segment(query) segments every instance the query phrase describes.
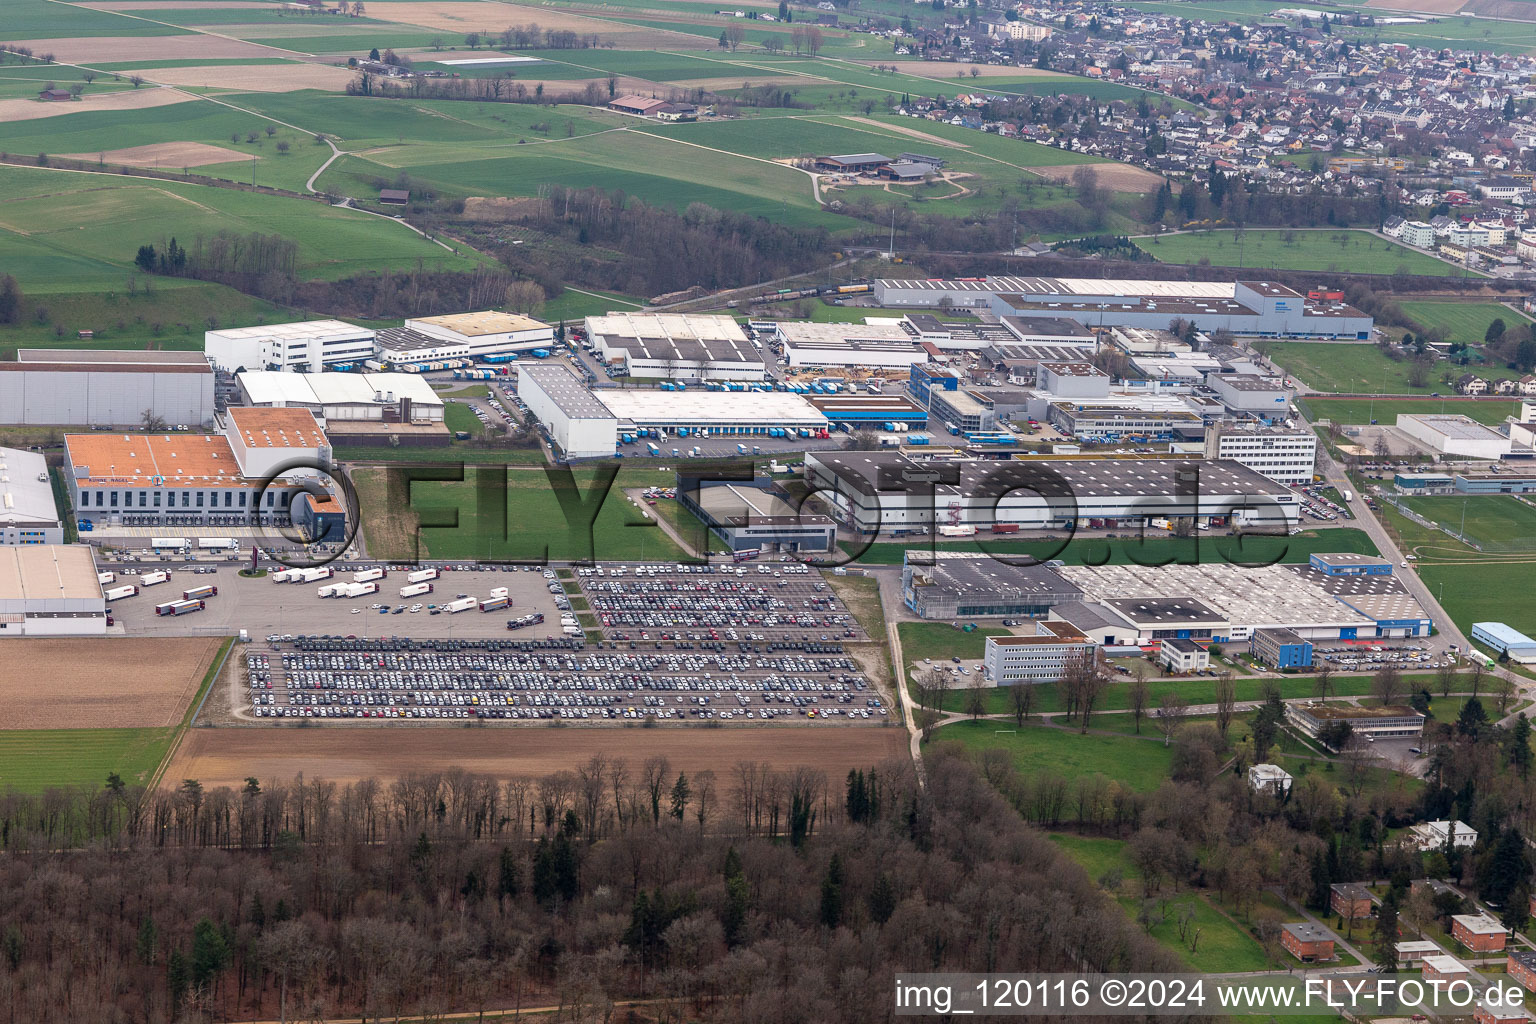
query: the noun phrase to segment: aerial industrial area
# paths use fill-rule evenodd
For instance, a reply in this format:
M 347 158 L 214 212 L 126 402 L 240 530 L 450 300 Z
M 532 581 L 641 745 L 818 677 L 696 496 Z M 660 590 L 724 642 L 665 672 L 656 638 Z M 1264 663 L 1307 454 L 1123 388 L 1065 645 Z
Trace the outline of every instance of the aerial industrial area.
M 694 0 L 5 0 L 0 5 L 0 1002 L 18 1022 L 253 1024 L 544 1020 L 566 1024 L 776 1024 L 982 1015 L 1296 1017 L 1304 1024 L 1532 1024 L 1536 1010 L 1536 269 L 1536 5 L 1525 0 L 1370 0 L 1291 8 L 1257 0 L 800 0 L 718 7 Z

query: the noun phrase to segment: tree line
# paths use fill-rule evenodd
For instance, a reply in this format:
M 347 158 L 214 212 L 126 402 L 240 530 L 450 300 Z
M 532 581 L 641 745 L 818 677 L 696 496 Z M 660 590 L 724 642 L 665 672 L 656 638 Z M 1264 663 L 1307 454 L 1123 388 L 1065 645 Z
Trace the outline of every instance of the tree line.
M 335 790 L 324 826 L 312 816 L 307 839 L 283 829 L 262 849 L 233 849 L 142 840 L 56 852 L 19 853 L 0 861 L 0 998 L 16 1020 L 145 1022 L 393 1016 L 561 1005 L 571 1019 L 614 1019 L 632 999 L 645 1019 L 764 1024 L 802 1020 L 885 1021 L 892 972 L 917 966 L 932 970 L 1176 970 L 1173 956 L 1139 931 L 1049 840 L 1024 824 L 963 758 L 940 753 L 928 762 L 926 788 L 918 788 L 910 765 L 895 762 L 849 775 L 812 829 L 793 825 L 812 816 L 787 804 L 790 830 L 775 837 L 744 827 L 738 813 L 697 821 L 690 798 L 675 816 L 670 791 L 640 787 L 635 815 L 622 831 L 593 835 L 579 794 L 551 823 L 538 810 L 532 836 L 519 827 L 477 840 L 468 789 L 505 790 L 509 783 L 446 772 L 436 787 L 375 785 L 377 839 L 370 841 L 363 794 Z M 298 781 L 283 796 L 287 803 L 318 784 Z M 261 803 L 267 790 L 249 786 L 237 799 Z M 527 783 L 530 804 L 545 781 Z

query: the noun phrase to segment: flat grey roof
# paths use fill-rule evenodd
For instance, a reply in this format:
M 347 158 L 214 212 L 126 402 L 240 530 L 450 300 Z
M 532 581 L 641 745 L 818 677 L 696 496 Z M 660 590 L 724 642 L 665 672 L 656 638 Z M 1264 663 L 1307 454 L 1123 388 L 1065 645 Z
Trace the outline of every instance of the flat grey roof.
M 575 419 L 616 419 L 615 415 L 563 364 L 524 364 L 517 368 L 520 377 L 525 376 L 543 391 L 568 418 Z
M 1401 426 L 1403 420 L 1415 420 L 1451 440 L 1509 440 L 1504 435 L 1487 426 L 1462 415 L 1416 414 L 1399 414 L 1397 425 Z
M 1205 650 L 1201 645 L 1187 638 L 1169 638 L 1161 640 L 1161 643 L 1180 653 L 1186 654 L 1199 652 Z
M 36 349 L 20 349 L 17 354 L 17 362 L 103 364 L 147 364 L 160 365 L 171 364 L 190 365 L 208 368 L 207 356 L 200 352 L 191 351 L 64 349 L 40 348 Z
M 603 316 L 587 317 L 586 326 L 590 336 L 608 348 L 623 350 L 629 360 L 693 362 L 730 362 L 762 367 L 763 357 L 732 317 L 721 315 L 610 313 Z
M 909 561 L 912 571 L 928 584 L 946 592 L 959 595 L 982 595 L 999 600 L 1020 600 L 1031 597 L 1049 598 L 1053 603 L 1075 602 L 1082 597 L 1081 590 L 1044 565 L 1011 565 L 986 554 L 947 552 L 933 552 L 933 562 Z
M 1395 575 L 1384 574 L 1333 575 L 1308 564 L 1295 564 L 1286 567 L 1306 582 L 1321 589 L 1328 594 L 1341 598 L 1355 596 L 1407 594 L 1405 587 Z
M 1113 599 L 1103 602 L 1134 625 L 1149 627 L 1165 627 L 1180 623 L 1226 623 L 1227 618 L 1194 597 L 1168 597 L 1164 598 L 1123 598 Z
M 51 483 L 47 478 L 47 465 L 45 457 L 38 453 L 12 448 L 0 448 L 0 525 L 29 525 L 58 526 L 60 520 Z
M 701 486 L 698 491 L 698 504 L 716 523 L 729 526 L 792 524 L 831 526 L 834 521 L 829 517 L 808 512 L 802 513 L 775 491 L 743 485 L 717 483 L 711 486 Z
M 1003 363 L 1016 362 L 1037 364 L 1049 361 L 1070 361 L 1081 357 L 1087 347 L 1061 344 L 1002 343 L 991 345 L 983 354 L 995 363 Z
M 1310 557 L 1316 559 L 1326 565 L 1343 567 L 1348 566 L 1367 565 L 1378 566 L 1382 565 L 1391 566 L 1391 561 L 1378 555 L 1350 552 L 1331 552 L 1327 553 L 1313 553 Z
M 1221 374 L 1212 376 L 1210 380 L 1219 382 L 1223 385 L 1237 391 L 1253 392 L 1284 391 L 1282 381 L 1249 374 Z
M 375 338 L 376 347 L 382 351 L 416 351 L 443 348 L 464 348 L 464 342 L 449 341 L 422 333 L 413 329 L 402 327 L 381 329 L 377 332 Z
M 1261 637 L 1278 645 L 1294 645 L 1310 642 L 1305 640 L 1292 630 L 1287 628 L 1262 628 L 1254 631 L 1255 637 Z
M 1000 318 L 1002 322 L 1015 335 L 1026 338 L 1033 336 L 1048 337 L 1063 337 L 1082 338 L 1085 342 L 1095 340 L 1095 333 L 1076 321 L 1064 318 L 1044 317 L 1025 317 L 1014 315 L 1006 315 Z

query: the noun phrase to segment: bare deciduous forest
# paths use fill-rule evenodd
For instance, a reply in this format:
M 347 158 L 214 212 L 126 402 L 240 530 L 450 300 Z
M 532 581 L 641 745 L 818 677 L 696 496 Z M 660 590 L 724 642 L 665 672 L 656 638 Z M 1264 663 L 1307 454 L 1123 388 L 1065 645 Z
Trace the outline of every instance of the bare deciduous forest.
M 693 778 L 676 775 L 659 759 L 631 766 L 602 759 L 543 780 L 500 781 L 455 773 L 341 787 L 315 781 L 205 793 L 195 783 L 147 796 L 111 786 L 96 794 L 57 792 L 38 798 L 7 797 L 0 809 L 0 835 L 10 852 L 0 867 L 0 1001 L 11 1021 L 157 1022 L 413 1015 L 559 1005 L 562 1020 L 732 1021 L 887 1021 L 892 977 L 897 970 L 1166 969 L 1172 955 L 1145 936 L 1052 843 L 1025 824 L 965 758 L 938 751 L 919 790 L 909 765 L 889 764 L 833 782 L 809 771 L 775 773 L 749 764 Z

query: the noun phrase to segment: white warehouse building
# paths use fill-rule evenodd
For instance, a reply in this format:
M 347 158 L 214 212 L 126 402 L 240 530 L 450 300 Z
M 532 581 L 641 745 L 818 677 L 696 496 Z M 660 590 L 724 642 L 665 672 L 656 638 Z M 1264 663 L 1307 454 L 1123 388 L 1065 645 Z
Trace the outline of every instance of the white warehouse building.
M 462 354 L 472 359 L 493 355 L 522 352 L 554 344 L 554 329 L 550 325 L 521 314 L 492 311 L 480 311 L 407 319 L 403 325 L 404 330 L 435 339 L 449 347 L 443 352 L 462 350 Z
M 532 414 L 546 427 L 555 446 L 568 459 L 612 457 L 617 447 L 617 418 L 565 365 L 546 363 L 519 366 L 517 370 L 517 394 Z
M 783 345 L 785 358 L 789 366 L 846 366 L 909 369 L 913 365 L 927 362 L 930 356 L 902 326 L 883 324 L 869 325 L 802 322 L 779 322 L 776 328 L 776 339 Z
M 91 551 L 86 545 L 49 545 L 0 547 L 0 638 L 11 636 L 100 636 L 106 633 L 106 604 Z M 39 670 L 46 672 L 47 666 L 39 666 Z
M 19 425 L 142 426 L 146 412 L 168 425 L 199 427 L 212 421 L 215 409 L 215 377 L 204 356 L 195 352 L 21 349 L 15 362 L 0 362 L 0 422 Z
M 39 453 L 10 448 L 0 448 L 0 546 L 54 544 L 63 544 L 63 523 L 58 509 L 44 456 Z
M 1464 415 L 1438 414 L 1399 414 L 1396 423 L 1397 429 L 1442 455 L 1487 459 L 1498 459 L 1512 451 L 1512 441 L 1509 437 Z
M 612 367 L 614 373 L 631 377 L 694 380 L 761 380 L 766 367 L 759 349 L 751 342 L 731 315 L 670 314 L 611 312 L 603 316 L 588 316 L 584 324 L 592 349 Z
M 237 382 L 243 403 L 251 407 L 305 409 L 324 425 L 333 421 L 356 421 L 441 422 L 444 418 L 445 402 L 419 375 L 403 373 L 289 373 L 258 371 L 237 374 Z
M 215 368 L 232 373 L 248 370 L 308 371 L 339 365 L 359 364 L 373 357 L 375 346 L 375 331 L 336 320 L 318 320 L 302 322 L 215 330 L 205 332 L 205 355 Z

